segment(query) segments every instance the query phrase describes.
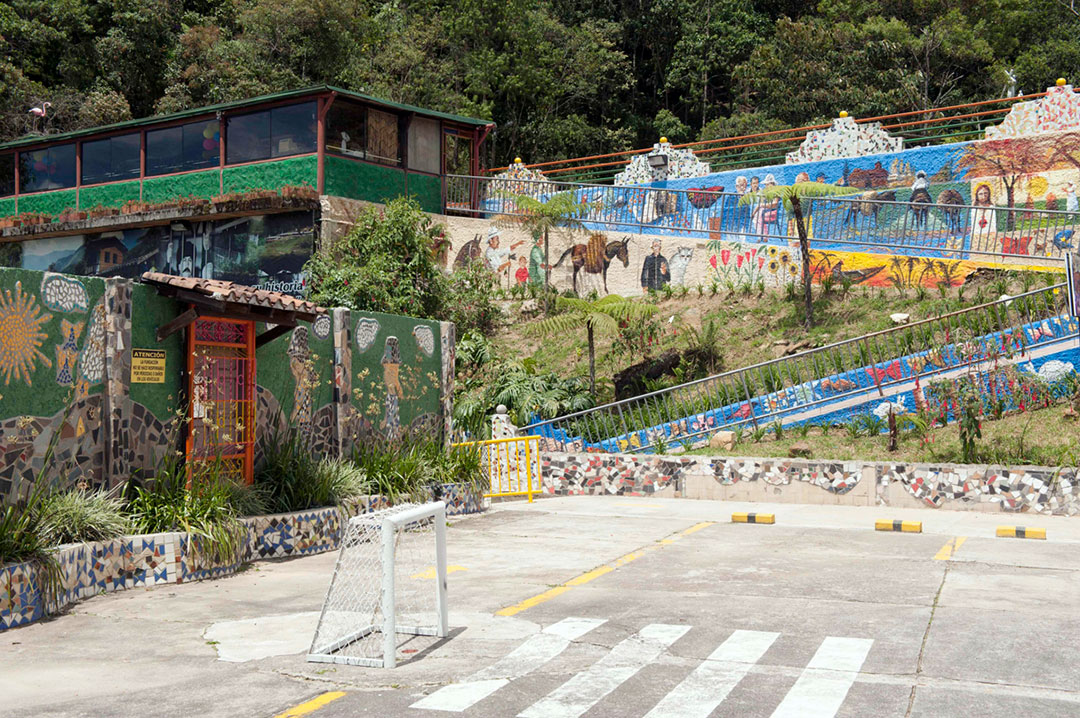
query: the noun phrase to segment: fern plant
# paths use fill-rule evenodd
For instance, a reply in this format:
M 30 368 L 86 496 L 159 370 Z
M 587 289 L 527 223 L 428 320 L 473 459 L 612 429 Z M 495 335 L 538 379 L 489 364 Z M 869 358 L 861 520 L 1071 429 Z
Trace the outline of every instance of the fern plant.
M 595 338 L 598 333 L 614 334 L 618 331 L 620 323 L 638 321 L 651 316 L 657 311 L 656 307 L 627 299 L 618 295 L 608 295 L 602 298 L 591 301 L 582 299 L 560 297 L 557 301 L 556 308 L 559 313 L 533 325 L 530 331 L 545 337 L 560 335 L 583 328 L 586 330 L 589 357 L 589 383 L 591 396 L 596 396 L 595 378 Z M 665 290 L 669 289 L 670 285 L 665 285 Z

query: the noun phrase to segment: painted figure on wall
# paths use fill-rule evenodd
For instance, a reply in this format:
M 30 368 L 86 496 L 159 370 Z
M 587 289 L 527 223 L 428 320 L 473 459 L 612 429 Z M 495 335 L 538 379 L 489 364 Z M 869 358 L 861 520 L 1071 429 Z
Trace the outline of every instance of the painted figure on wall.
M 650 254 L 644 258 L 641 275 L 641 284 L 643 293 L 660 290 L 670 282 L 671 277 L 667 259 L 661 253 L 661 243 L 658 239 L 652 242 Z
M 515 273 L 515 278 L 516 284 L 524 286 L 528 284 L 530 279 L 528 264 L 528 258 L 524 255 L 518 255 L 518 268 Z
M 317 383 L 317 378 L 313 377 L 313 368 L 310 361 L 311 353 L 309 347 L 307 327 L 299 326 L 293 330 L 287 351 L 290 364 L 290 370 L 294 378 L 294 405 L 290 419 L 293 424 L 300 428 L 305 435 L 310 431 L 312 414 L 312 389 Z
M 538 233 L 534 238 L 533 246 L 530 250 L 528 271 L 530 279 L 533 284 L 544 285 L 546 280 L 546 273 L 549 268 L 545 262 L 545 257 L 543 243 L 543 235 Z
M 987 241 L 997 236 L 997 209 L 993 202 L 991 189 L 989 184 L 983 183 L 977 186 L 972 204 L 976 207 L 971 212 L 972 244 L 973 248 L 983 247 Z
M 779 234 L 779 211 L 780 201 L 778 197 L 768 200 L 763 200 L 757 203 L 753 210 L 753 221 L 754 231 L 759 237 L 763 238 L 773 231 Z M 776 186 L 776 181 L 772 173 L 765 176 L 764 185 L 766 189 Z M 756 184 L 756 176 L 753 183 Z
M 381 361 L 383 369 L 383 382 L 387 392 L 384 417 L 381 426 L 388 441 L 396 441 L 401 435 L 400 402 L 404 394 L 400 379 L 400 371 L 401 361 L 399 343 L 397 337 L 389 335 L 386 339 L 383 357 Z
M 484 252 L 485 261 L 488 267 L 502 278 L 504 276 L 509 276 L 509 269 L 515 256 L 511 252 L 524 242 L 512 243 L 509 247 L 502 247 L 500 234 L 497 228 L 493 226 L 488 229 L 488 245 Z

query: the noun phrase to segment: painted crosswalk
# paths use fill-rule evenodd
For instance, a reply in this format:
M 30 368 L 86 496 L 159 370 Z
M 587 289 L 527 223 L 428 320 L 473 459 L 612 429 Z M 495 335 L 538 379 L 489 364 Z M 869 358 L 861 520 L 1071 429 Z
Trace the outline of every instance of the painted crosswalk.
M 547 663 L 565 650 L 574 641 L 605 622 L 605 619 L 567 618 L 530 637 L 527 641 L 505 657 L 489 667 L 472 675 L 462 683 L 449 685 L 413 704 L 412 708 L 458 712 L 462 712 L 493 693 L 513 680 L 524 676 Z
M 579 718 L 628 683 L 643 669 L 661 659 L 673 645 L 693 629 L 687 625 L 648 624 L 615 644 L 605 655 L 520 711 L 517 718 Z M 474 673 L 462 682 L 448 685 L 412 704 L 414 709 L 462 713 L 476 707 L 475 715 L 487 714 L 485 701 L 513 682 L 517 693 L 528 693 L 527 675 L 557 660 L 574 642 L 605 623 L 604 619 L 568 618 L 545 628 L 489 667 Z M 647 703 L 635 714 L 648 718 L 709 718 L 781 637 L 781 633 L 735 629 L 651 708 Z M 779 699 L 771 718 L 833 718 L 842 706 L 873 645 L 873 639 L 826 636 L 788 691 Z

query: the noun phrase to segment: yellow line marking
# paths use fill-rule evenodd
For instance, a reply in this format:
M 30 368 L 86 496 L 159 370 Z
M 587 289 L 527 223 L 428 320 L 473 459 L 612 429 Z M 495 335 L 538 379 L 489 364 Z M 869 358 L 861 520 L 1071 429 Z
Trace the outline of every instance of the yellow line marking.
M 934 558 L 936 560 L 950 560 L 956 552 L 966 540 L 967 537 L 963 536 L 960 536 L 950 539 L 937 553 Z
M 346 695 L 346 693 L 341 691 L 335 691 L 322 694 L 311 700 L 291 708 L 275 717 L 276 718 L 295 718 L 309 714 L 330 703 Z
M 409 576 L 414 579 L 436 579 L 436 568 L 431 566 L 418 573 Z M 468 569 L 462 566 L 456 565 L 447 566 L 446 571 L 448 575 L 460 571 L 467 571 Z
M 611 572 L 639 558 L 645 554 L 676 542 L 680 538 L 694 533 L 714 524 L 716 522 L 701 522 L 685 530 L 661 540 L 652 545 L 647 546 L 619 557 L 609 564 L 606 564 L 573 578 L 560 585 L 554 587 L 511 606 L 496 611 L 495 616 L 512 616 L 534 606 L 547 601 L 577 586 L 583 585 Z

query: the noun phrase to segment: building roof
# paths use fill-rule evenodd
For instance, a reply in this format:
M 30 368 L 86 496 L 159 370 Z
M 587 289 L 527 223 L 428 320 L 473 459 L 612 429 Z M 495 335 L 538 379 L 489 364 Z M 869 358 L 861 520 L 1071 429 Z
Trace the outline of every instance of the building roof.
M 46 142 L 50 143 L 80 138 L 90 135 L 118 130 L 139 128 L 150 125 L 191 117 L 196 117 L 210 113 L 230 111 L 264 103 L 334 92 L 343 98 L 355 99 L 386 108 L 416 113 L 422 116 L 441 119 L 473 126 L 486 126 L 495 124 L 490 121 L 431 110 L 386 100 L 365 94 L 329 85 L 316 85 L 307 87 L 190 109 L 173 113 L 129 120 L 102 126 L 55 134 L 26 136 L 0 145 L 0 151 Z
M 221 280 L 184 277 L 154 272 L 145 272 L 141 278 L 144 283 L 200 294 L 211 300 L 232 304 L 295 313 L 302 318 L 326 313 L 325 309 L 319 307 L 315 304 L 280 292 L 266 290 Z

